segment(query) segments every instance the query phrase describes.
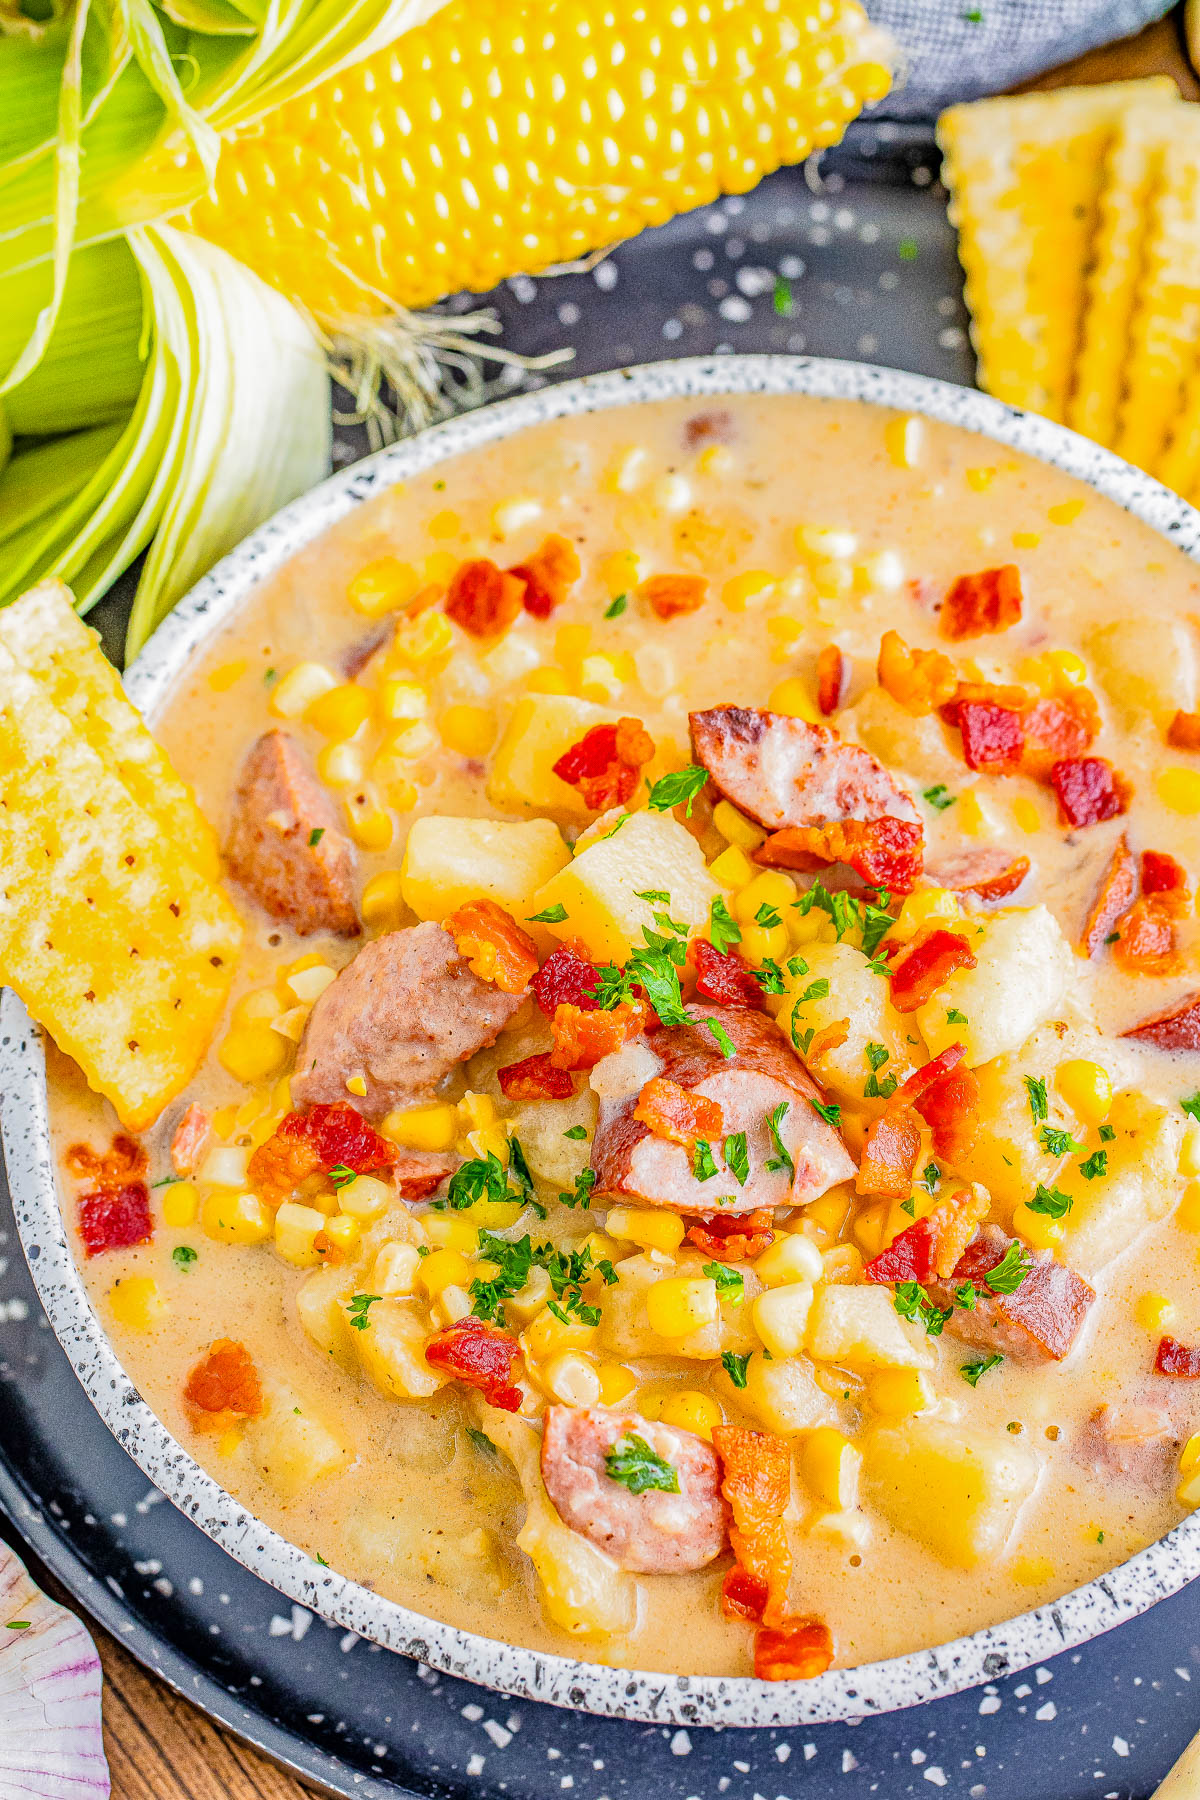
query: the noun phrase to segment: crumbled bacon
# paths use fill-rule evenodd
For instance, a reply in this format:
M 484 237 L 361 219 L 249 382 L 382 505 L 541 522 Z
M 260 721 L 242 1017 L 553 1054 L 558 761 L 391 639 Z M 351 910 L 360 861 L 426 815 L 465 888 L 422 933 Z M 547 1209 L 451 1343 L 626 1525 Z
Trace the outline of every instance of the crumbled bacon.
M 554 1066 L 549 1053 L 539 1053 L 498 1069 L 497 1076 L 504 1098 L 518 1102 L 543 1098 L 566 1098 L 574 1093 L 574 1085 L 570 1072 Z
M 1192 1379 L 1200 1378 L 1200 1348 L 1185 1345 L 1169 1336 L 1163 1336 L 1158 1345 L 1154 1365 L 1156 1371 L 1164 1375 Z
M 691 1150 L 698 1140 L 719 1141 L 724 1138 L 724 1117 L 719 1103 L 699 1093 L 688 1090 L 673 1080 L 659 1076 L 653 1078 L 641 1089 L 633 1115 L 634 1119 L 646 1125 L 653 1135 Z
M 1104 945 L 1121 917 L 1131 905 L 1136 891 L 1136 861 L 1123 834 L 1115 847 L 1085 924 L 1081 939 L 1081 946 L 1088 957 L 1094 957 Z
M 705 602 L 708 584 L 704 578 L 686 575 L 664 574 L 649 578 L 640 585 L 639 592 L 659 619 L 667 621 L 677 616 L 693 613 Z
M 202 1430 L 221 1429 L 237 1420 L 261 1416 L 265 1410 L 263 1391 L 254 1361 L 242 1343 L 225 1338 L 213 1342 L 205 1355 L 191 1371 L 184 1388 L 183 1399 L 193 1425 Z
M 1089 748 L 1100 729 L 1100 715 L 1095 699 L 1087 689 L 1077 688 L 1068 693 L 1038 700 L 1024 715 L 1025 743 L 1022 770 L 1037 780 L 1045 781 L 1054 762 L 1063 758 L 1082 756 Z
M 831 1667 L 834 1652 L 832 1635 L 827 1625 L 817 1617 L 788 1617 L 777 1627 L 764 1626 L 756 1632 L 754 1651 L 754 1676 L 761 1680 L 772 1681 L 813 1679 Z
M 556 533 L 547 536 L 526 562 L 509 568 L 508 574 L 525 583 L 523 601 L 526 612 L 539 619 L 547 619 L 564 600 L 570 587 L 579 579 L 581 567 L 577 552 L 569 540 Z
M 171 1159 L 174 1172 L 181 1176 L 190 1175 L 200 1164 L 212 1133 L 212 1115 L 209 1109 L 194 1102 L 188 1106 L 173 1135 L 171 1146 Z
M 306 1112 L 294 1111 L 285 1116 L 269 1139 L 255 1150 L 248 1163 L 248 1181 L 266 1204 L 278 1207 L 308 1176 L 346 1167 L 358 1175 L 393 1168 L 400 1160 L 399 1148 L 372 1128 L 350 1104 L 343 1102 L 316 1105 Z
M 1025 741 L 1025 725 L 1023 712 L 989 699 L 964 698 L 954 701 L 946 712 L 953 715 L 949 721 L 961 731 L 964 762 L 973 770 L 996 775 L 1016 773 L 1021 767 Z
M 781 1437 L 728 1425 L 715 1426 L 712 1441 L 723 1466 L 722 1492 L 732 1511 L 730 1541 L 737 1564 L 765 1595 L 760 1617 L 771 1626 L 781 1623 L 785 1614 L 792 1559 L 784 1518 L 790 1498 L 791 1457 L 789 1444 Z
M 1200 750 L 1200 713 L 1177 710 L 1167 729 L 1166 740 L 1170 746 L 1189 751 Z
M 915 1108 L 931 1129 L 934 1153 L 945 1162 L 955 1165 L 968 1155 L 978 1134 L 979 1083 L 973 1070 L 960 1063 L 946 1070 L 914 1100 Z M 932 1060 L 937 1063 L 950 1052 Z M 950 1050 L 962 1050 L 957 1044 Z
M 523 580 L 487 559 L 476 559 L 462 563 L 451 578 L 445 601 L 445 612 L 472 636 L 483 639 L 497 636 L 511 625 L 521 612 L 526 588 Z
M 99 1188 L 115 1188 L 144 1177 L 148 1167 L 148 1156 L 137 1141 L 124 1134 L 116 1134 L 108 1151 L 98 1152 L 89 1145 L 81 1143 L 73 1144 L 66 1153 L 65 1160 L 68 1171 L 79 1178 L 94 1182 Z
M 693 938 L 688 945 L 687 959 L 696 972 L 696 993 L 702 997 L 724 1005 L 762 1010 L 764 1006 L 764 992 L 750 968 L 735 949 L 721 952 L 705 939 Z
M 940 615 L 940 628 L 944 636 L 955 641 L 1004 631 L 1020 620 L 1022 613 L 1022 587 L 1019 567 L 1012 564 L 958 577 L 945 596 Z
M 521 1357 L 517 1341 L 503 1329 L 474 1318 L 466 1318 L 436 1333 L 425 1345 L 425 1359 L 431 1366 L 480 1391 L 489 1405 L 510 1412 L 519 1411 L 523 1396 L 513 1377 Z
M 595 965 L 564 944 L 554 950 L 530 981 L 539 1007 L 545 1016 L 552 1019 L 559 1005 L 570 1004 L 585 1012 L 596 1008 L 596 988 L 598 973 Z
M 848 672 L 847 662 L 840 648 L 835 643 L 824 647 L 819 654 L 817 662 L 817 701 L 822 715 L 828 717 L 837 711 L 841 703 Z
M 654 756 L 654 743 L 638 718 L 624 717 L 614 723 L 602 723 L 592 728 L 553 764 L 553 773 L 569 785 L 576 788 L 587 807 L 597 812 L 627 803 L 636 789 L 641 768 Z
M 728 1263 L 753 1261 L 774 1242 L 773 1213 L 770 1208 L 761 1208 L 739 1215 L 721 1214 L 700 1216 L 687 1227 L 687 1239 L 709 1257 Z
M 921 1145 L 921 1135 L 910 1108 L 903 1104 L 899 1107 L 888 1106 L 872 1121 L 868 1130 L 856 1180 L 858 1194 L 896 1198 L 908 1197 Z
M 1143 894 L 1155 897 L 1164 908 L 1175 916 L 1184 916 L 1190 899 L 1190 886 L 1186 870 L 1169 854 L 1147 849 L 1141 855 L 1141 881 Z
M 446 920 L 444 928 L 453 937 L 459 953 L 476 976 L 492 983 L 504 993 L 517 994 L 524 993 L 538 969 L 538 951 L 533 940 L 506 910 L 490 899 L 480 898 L 465 903 Z
M 926 715 L 944 706 L 957 694 L 958 682 L 953 664 L 942 652 L 911 648 L 895 630 L 889 630 L 882 637 L 877 666 L 877 679 L 880 687 L 914 716 Z
M 958 970 L 975 968 L 976 961 L 967 938 L 958 933 L 936 927 L 915 940 L 890 966 L 891 1002 L 903 1013 L 912 1012 L 925 1003 Z
M 934 1278 L 947 1279 L 954 1275 L 963 1255 L 987 1209 L 987 1201 L 964 1188 L 957 1191 L 928 1214 L 898 1234 L 891 1243 L 864 1267 L 863 1279 L 873 1283 L 890 1284 L 912 1280 L 924 1283 Z
M 845 863 L 869 885 L 900 895 L 910 892 L 921 873 L 923 862 L 923 826 L 887 816 L 867 821 L 854 819 L 830 821 L 815 826 L 787 827 L 772 834 L 754 853 L 754 860 L 765 865 L 809 871 L 835 863 Z
M 1007 897 L 1018 889 L 1028 874 L 1031 866 L 1029 858 L 998 848 L 980 848 L 957 852 L 928 872 L 935 885 L 960 893 L 971 892 L 982 900 L 989 901 Z
M 1073 757 L 1054 762 L 1049 772 L 1049 781 L 1057 796 L 1064 821 L 1075 828 L 1091 825 L 1117 816 L 1127 811 L 1131 795 L 1130 783 L 1105 759 L 1094 757 Z
M 730 1620 L 740 1620 L 757 1624 L 767 1603 L 768 1589 L 765 1581 L 750 1574 L 735 1563 L 725 1576 L 721 1592 L 721 1608 L 723 1616 Z
M 823 1058 L 841 1046 L 846 1040 L 849 1034 L 850 1020 L 846 1018 L 831 1022 L 815 1032 L 803 1054 L 806 1065 L 811 1069 L 817 1068 Z
M 1148 1018 L 1126 1032 L 1122 1036 L 1150 1043 L 1163 1050 L 1200 1050 L 1200 993 L 1191 993 L 1174 1006 Z
M 652 1011 L 645 1001 L 636 998 L 605 1011 L 587 1010 L 569 1003 L 562 1004 L 556 1009 L 551 1026 L 554 1042 L 551 1059 L 556 1068 L 577 1071 L 591 1069 L 601 1060 L 647 1030 Z
M 117 1186 L 105 1187 L 83 1195 L 79 1199 L 79 1227 L 87 1256 L 91 1258 L 106 1251 L 152 1241 L 153 1230 L 148 1191 L 144 1182 L 136 1181 Z
M 1143 894 L 1117 922 L 1113 957 L 1127 973 L 1165 976 L 1177 972 L 1180 965 L 1174 921 L 1170 907 L 1160 896 Z
M 986 1293 L 973 1311 L 956 1312 L 950 1328 L 969 1342 L 1000 1345 L 1007 1352 L 1028 1359 L 1062 1360 L 1070 1352 L 1096 1295 L 1088 1283 L 1047 1251 L 1033 1257 L 1019 1286 L 1011 1293 Z M 1017 1241 L 996 1226 L 985 1226 L 973 1237 L 954 1268 L 951 1280 L 956 1284 L 971 1282 L 978 1291 L 987 1291 L 987 1277 Z M 931 1289 L 931 1297 L 939 1306 L 952 1303 L 951 1291 Z

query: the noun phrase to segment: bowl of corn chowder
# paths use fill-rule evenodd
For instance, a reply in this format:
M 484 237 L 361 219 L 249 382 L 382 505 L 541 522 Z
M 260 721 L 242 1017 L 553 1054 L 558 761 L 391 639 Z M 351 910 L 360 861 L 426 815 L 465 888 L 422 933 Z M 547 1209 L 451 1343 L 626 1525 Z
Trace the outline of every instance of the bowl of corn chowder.
M 218 830 L 245 937 L 232 1003 L 199 1075 L 148 1130 L 132 1137 L 6 995 L 4 1135 L 21 1235 L 48 1312 L 95 1404 L 147 1473 L 221 1544 L 296 1600 L 385 1644 L 491 1686 L 630 1717 L 753 1724 L 846 1716 L 930 1698 L 1092 1636 L 1190 1580 L 1197 1564 L 1200 1168 L 1194 879 L 1200 863 L 1195 515 L 1147 478 L 1052 425 L 925 379 L 801 358 L 730 358 L 597 376 L 449 423 L 339 475 L 276 519 L 192 592 L 130 674 L 129 689 Z

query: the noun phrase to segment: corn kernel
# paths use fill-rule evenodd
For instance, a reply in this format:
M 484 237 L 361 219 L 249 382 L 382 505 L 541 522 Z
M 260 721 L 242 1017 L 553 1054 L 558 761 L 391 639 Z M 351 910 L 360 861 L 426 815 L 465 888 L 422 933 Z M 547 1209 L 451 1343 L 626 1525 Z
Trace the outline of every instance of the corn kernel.
M 622 593 L 627 593 L 639 584 L 641 577 L 641 558 L 630 549 L 605 555 L 598 564 L 597 573 L 598 580 L 613 598 Z
M 390 812 L 383 806 L 375 789 L 367 785 L 343 797 L 343 807 L 350 835 L 359 846 L 369 851 L 382 852 L 391 845 L 395 826 Z
M 835 1239 L 843 1228 L 850 1209 L 850 1199 L 836 1192 L 830 1192 L 806 1206 L 804 1215 L 805 1220 Z M 759 1258 L 755 1268 L 763 1261 Z
M 268 709 L 279 718 L 299 719 L 318 698 L 334 689 L 337 684 L 335 678 L 325 666 L 314 662 L 301 662 L 288 671 L 271 689 Z
M 685 1390 L 670 1396 L 663 1401 L 658 1416 L 662 1423 L 693 1433 L 711 1443 L 714 1428 L 723 1422 L 723 1413 L 717 1402 L 707 1394 L 694 1390 Z
M 820 1252 L 810 1238 L 798 1233 L 778 1234 L 774 1241 L 753 1263 L 754 1272 L 767 1287 L 784 1286 L 800 1282 L 815 1283 L 823 1276 L 823 1262 Z
M 298 1044 L 302 1036 L 310 1009 L 302 1004 L 278 1014 L 270 1023 L 271 1029 L 277 1032 L 290 1043 Z
M 862 1458 L 860 1453 L 843 1433 L 831 1426 L 820 1426 L 807 1433 L 802 1441 L 799 1457 L 800 1473 L 812 1496 L 821 1504 L 833 1510 L 844 1510 L 855 1503 Z
M 501 537 L 508 537 L 534 522 L 541 517 L 543 509 L 541 501 L 533 496 L 518 496 L 499 503 L 492 509 L 492 529 Z
M 736 920 L 744 924 L 752 923 L 763 905 L 780 911 L 796 899 L 796 886 L 784 875 L 782 880 L 776 879 L 782 872 L 770 870 L 759 870 L 750 882 L 735 895 L 730 908 Z
M 922 419 L 916 415 L 907 415 L 890 420 L 884 430 L 885 447 L 892 463 L 901 469 L 914 469 L 919 465 L 924 445 L 924 427 Z
M 561 627 L 555 632 L 554 653 L 559 664 L 567 668 L 579 663 L 588 653 L 591 647 L 593 631 L 589 624 L 569 624 Z
M 1074 652 L 1063 650 L 1046 652 L 1045 660 L 1050 670 L 1055 684 L 1060 687 L 1079 686 L 1086 682 L 1088 673 L 1087 666 L 1081 657 Z
M 773 1357 L 784 1358 L 799 1355 L 804 1347 L 805 1332 L 813 1298 L 813 1290 L 810 1284 L 803 1282 L 769 1288 L 755 1298 L 752 1307 L 752 1317 L 755 1330 Z
M 439 728 L 443 742 L 447 748 L 465 756 L 477 758 L 485 756 L 494 742 L 496 733 L 496 715 L 490 708 L 466 704 L 458 704 L 445 709 L 439 720 Z
M 551 1398 L 563 1404 L 579 1407 L 592 1407 L 600 1400 L 601 1386 L 596 1368 L 578 1351 L 566 1350 L 553 1357 L 541 1367 L 538 1378 L 540 1384 Z
M 1012 1564 L 1012 1578 L 1021 1585 L 1040 1586 L 1053 1579 L 1058 1571 L 1056 1565 L 1050 1557 L 1043 1555 L 1017 1557 Z
M 276 1253 L 285 1261 L 295 1267 L 315 1266 L 322 1260 L 316 1245 L 316 1239 L 326 1228 L 326 1216 L 314 1207 L 294 1202 L 285 1202 L 277 1211 L 274 1222 L 274 1237 Z
M 483 1129 L 494 1124 L 497 1118 L 496 1103 L 490 1095 L 467 1090 L 457 1103 L 457 1112 L 463 1129 L 469 1131 Z
M 724 584 L 721 594 L 722 603 L 731 611 L 739 613 L 745 611 L 750 603 L 765 596 L 777 585 L 777 577 L 765 570 L 753 570 L 734 577 Z
M 422 1262 L 416 1277 L 417 1285 L 431 1298 L 435 1297 L 452 1284 L 466 1289 L 475 1275 L 472 1266 L 460 1251 L 448 1248 L 434 1249 Z
M 976 467 L 965 470 L 965 477 L 969 487 L 976 492 L 985 492 L 991 485 L 997 472 L 994 467 Z
M 391 1206 L 394 1197 L 391 1185 L 371 1175 L 363 1174 L 341 1184 L 337 1190 L 337 1201 L 340 1212 L 363 1223 L 375 1219 Z
M 1084 510 L 1085 502 L 1082 498 L 1077 498 L 1053 505 L 1048 509 L 1047 516 L 1050 522 L 1059 525 L 1068 525 L 1074 522 Z
M 463 1254 L 472 1253 L 477 1249 L 478 1229 L 460 1214 L 441 1214 L 429 1213 L 422 1221 L 428 1242 L 435 1247 L 450 1249 Z
M 406 1243 L 390 1242 L 383 1245 L 375 1258 L 370 1279 L 370 1290 L 382 1296 L 412 1294 L 421 1259 L 415 1246 Z
M 363 749 L 360 745 L 347 741 L 326 744 L 318 753 L 316 759 L 316 768 L 318 776 L 325 785 L 334 788 L 358 786 L 363 780 L 365 764 Z
M 523 1287 L 506 1302 L 506 1310 L 522 1323 L 527 1323 L 541 1314 L 548 1318 L 554 1317 L 544 1310 L 552 1292 L 552 1286 L 545 1268 L 534 1265 Z
M 709 866 L 709 872 L 721 885 L 738 891 L 752 880 L 758 872 L 743 850 L 738 844 L 730 844 L 726 849 L 718 854 Z
M 422 567 L 423 583 L 428 586 L 447 586 L 460 565 L 461 559 L 449 550 L 434 550 L 425 557 Z
M 1191 1182 L 1185 1189 L 1175 1214 L 1175 1222 L 1183 1230 L 1200 1233 L 1200 1182 Z
M 1200 1174 L 1200 1123 L 1190 1120 L 1185 1129 L 1180 1148 L 1177 1168 L 1181 1175 L 1192 1177 Z
M 596 1338 L 596 1328 L 579 1321 L 563 1321 L 545 1307 L 534 1319 L 524 1336 L 530 1355 L 537 1361 L 547 1361 L 557 1352 L 568 1349 L 584 1350 L 590 1347 Z
M 451 509 L 446 508 L 440 510 L 429 518 L 426 528 L 428 536 L 437 539 L 448 539 L 459 535 L 462 529 L 462 521 L 458 513 Z
M 806 683 L 797 677 L 788 677 L 776 685 L 769 696 L 768 707 L 771 711 L 789 716 L 798 717 L 810 723 L 821 723 L 821 716 Z
M 347 1092 L 358 1098 L 365 1098 L 367 1091 L 367 1085 L 365 1076 L 359 1072 L 345 1079 L 344 1085 Z
M 630 1370 L 621 1364 L 610 1362 L 600 1364 L 598 1372 L 601 1404 L 608 1407 L 616 1406 L 633 1391 L 637 1384 L 636 1378 Z
M 730 449 L 725 445 L 713 443 L 701 450 L 696 460 L 696 469 L 698 474 L 709 476 L 728 476 L 735 466 L 735 459 Z
M 520 1200 L 499 1200 L 479 1199 L 460 1215 L 470 1222 L 476 1229 L 498 1232 L 508 1229 L 515 1223 L 525 1209 L 525 1203 Z
M 883 1239 L 888 1217 L 889 1204 L 885 1199 L 860 1207 L 854 1218 L 852 1229 L 855 1240 L 865 1256 L 870 1259 L 879 1254 L 883 1246 Z
M 1192 1510 L 1200 1504 L 1200 1467 L 1193 1464 L 1176 1490 L 1176 1499 L 1181 1506 Z M 1195 1441 L 1194 1437 L 1188 1441 L 1185 1450 Z
M 506 1168 L 509 1162 L 510 1152 L 508 1138 L 503 1126 L 498 1123 L 467 1134 L 466 1142 L 473 1156 L 484 1159 L 494 1155 Z
M 361 1238 L 361 1226 L 357 1218 L 341 1215 L 326 1219 L 323 1230 L 323 1235 L 329 1247 L 345 1256 L 350 1255 L 357 1247 Z
M 646 1296 L 646 1311 L 650 1328 L 657 1335 L 669 1338 L 684 1337 L 717 1319 L 719 1315 L 715 1281 L 708 1278 L 668 1277 L 650 1287 Z
M 1179 1457 L 1178 1464 L 1180 1472 L 1186 1474 L 1200 1463 L 1200 1431 L 1191 1435 L 1182 1446 Z
M 566 695 L 571 691 L 571 685 L 566 675 L 559 669 L 549 665 L 544 665 L 532 670 L 526 677 L 523 685 L 526 692 L 540 694 Z
M 1065 1225 L 1063 1221 L 1054 1219 L 1045 1214 L 1033 1211 L 1026 1202 L 1021 1202 L 1014 1208 L 1013 1223 L 1015 1228 L 1036 1250 L 1053 1249 L 1062 1243 L 1065 1237 Z
M 600 704 L 615 700 L 635 671 L 630 661 L 606 652 L 584 655 L 579 664 L 577 679 L 579 693 L 582 698 Z
M 1139 1298 L 1134 1309 L 1134 1316 L 1139 1326 L 1151 1335 L 1160 1335 L 1177 1317 L 1177 1308 L 1167 1296 L 1148 1292 Z
M 1200 772 L 1182 767 L 1171 767 L 1160 772 L 1156 779 L 1155 785 L 1158 796 L 1163 805 L 1176 812 L 1189 816 L 1200 813 Z
M 864 1259 L 860 1251 L 852 1244 L 840 1243 L 824 1253 L 824 1279 L 831 1284 L 851 1284 L 860 1279 L 864 1265 Z
M 909 1417 L 926 1410 L 934 1403 L 929 1381 L 922 1370 L 896 1367 L 877 1370 L 870 1376 L 867 1388 L 868 1398 L 875 1411 L 886 1417 Z
M 145 1331 L 151 1329 L 170 1309 L 162 1296 L 155 1279 L 143 1276 L 129 1276 L 118 1280 L 109 1292 L 109 1305 L 114 1320 L 126 1329 Z
M 758 966 L 768 960 L 778 961 L 789 953 L 790 943 L 787 927 L 782 921 L 778 925 L 768 928 L 753 924 L 743 926 L 740 947 L 741 953 L 745 960 L 753 966 Z
M 471 1295 L 464 1287 L 450 1283 L 430 1303 L 431 1320 L 439 1327 L 449 1326 L 470 1315 L 472 1307 Z
M 636 445 L 628 448 L 619 455 L 607 471 L 602 484 L 605 491 L 623 493 L 633 492 L 647 477 L 649 470 L 649 452 L 644 446 Z
M 728 801 L 722 799 L 713 808 L 713 822 L 717 829 L 730 845 L 736 845 L 747 851 L 756 849 L 765 840 L 766 832 L 746 817 Z
M 240 997 L 233 1009 L 233 1018 L 236 1025 L 269 1023 L 279 1010 L 279 997 L 274 988 L 265 987 L 248 991 Z
M 904 900 L 896 919 L 888 934 L 889 938 L 901 942 L 907 942 L 926 926 L 934 922 L 954 921 L 961 917 L 961 909 L 957 895 L 953 891 L 940 888 L 930 888 L 910 895 Z
M 1108 1072 L 1101 1064 L 1085 1059 L 1071 1059 L 1060 1065 L 1055 1076 L 1056 1086 L 1064 1101 L 1082 1122 L 1090 1126 L 1097 1126 L 1105 1121 L 1111 1108 L 1113 1096 L 1112 1082 Z
M 612 1237 L 630 1241 L 645 1249 L 656 1249 L 669 1253 L 677 1249 L 683 1242 L 686 1230 L 683 1219 L 677 1214 L 657 1209 L 639 1209 L 619 1207 L 611 1210 L 607 1215 L 606 1230 Z
M 234 1132 L 239 1107 L 235 1105 L 229 1105 L 217 1109 L 214 1113 L 212 1122 L 214 1135 L 219 1139 L 227 1139 Z
M 1021 797 L 1014 800 L 1011 808 L 1013 819 L 1019 829 L 1030 834 L 1038 832 L 1041 828 L 1042 821 L 1041 814 L 1036 804 L 1028 798 Z
M 312 960 L 305 959 L 300 963 L 292 965 L 284 977 L 283 985 L 298 1002 L 311 1005 L 336 977 L 336 970 L 315 954 Z
M 372 714 L 372 699 L 367 690 L 352 681 L 335 687 L 317 697 L 310 705 L 305 716 L 307 721 L 330 740 L 343 741 L 352 737 Z
M 376 698 L 376 708 L 379 718 L 384 722 L 412 721 L 424 718 L 428 711 L 429 695 L 427 688 L 421 683 L 399 678 L 388 678 L 381 683 Z
M 823 528 L 810 525 L 801 525 L 795 529 L 794 540 L 798 551 L 802 557 L 814 557 L 820 559 L 844 559 L 852 556 L 857 548 L 857 538 L 848 530 L 836 528 Z
M 790 942 L 797 947 L 817 941 L 832 941 L 825 930 L 827 926 L 832 926 L 833 922 L 815 908 L 804 915 L 790 909 L 785 916 Z
M 449 620 L 443 612 L 431 609 L 423 612 L 414 620 L 398 626 L 393 636 L 388 652 L 389 662 L 412 667 L 435 669 L 447 661 L 454 647 L 454 633 Z
M 384 931 L 393 930 L 400 926 L 407 915 L 407 909 L 403 899 L 401 876 L 399 870 L 385 870 L 370 879 L 364 888 L 360 904 L 360 911 L 364 924 Z
M 1035 548 L 1041 543 L 1041 533 L 1029 531 L 1017 531 L 1012 534 L 1012 546 L 1017 549 Z
M 368 617 L 375 618 L 405 605 L 418 593 L 421 583 L 416 568 L 392 556 L 385 556 L 365 565 L 350 581 L 347 588 L 347 599 L 354 609 Z
M 182 1180 L 169 1185 L 164 1192 L 162 1204 L 163 1223 L 170 1229 L 184 1229 L 193 1224 L 198 1213 L 198 1197 L 194 1185 L 188 1181 Z
M 200 1225 L 206 1236 L 217 1241 L 241 1245 L 263 1242 L 272 1235 L 273 1221 L 270 1213 L 258 1196 L 249 1192 L 230 1191 L 213 1193 L 204 1201 L 200 1214 Z M 316 1214 L 322 1223 L 324 1215 Z
M 290 1049 L 288 1042 L 265 1023 L 235 1025 L 223 1041 L 217 1054 L 222 1065 L 236 1080 L 247 1083 L 268 1080 L 279 1074 L 288 1060 Z
M 381 1133 L 395 1143 L 411 1149 L 445 1152 L 452 1148 L 459 1129 L 459 1111 L 453 1103 L 443 1102 L 396 1110 L 386 1115 L 380 1127 Z

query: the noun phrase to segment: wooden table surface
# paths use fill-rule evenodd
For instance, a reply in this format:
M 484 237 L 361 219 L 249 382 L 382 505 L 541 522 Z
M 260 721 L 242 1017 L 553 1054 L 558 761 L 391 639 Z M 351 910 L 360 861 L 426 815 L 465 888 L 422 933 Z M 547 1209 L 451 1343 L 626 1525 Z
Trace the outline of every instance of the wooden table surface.
M 111 1770 L 113 1800 L 298 1800 L 314 1791 L 210 1722 L 200 1712 L 142 1669 L 117 1642 L 92 1626 L 104 1667 L 106 1747 Z M 1181 47 L 1179 13 L 1147 29 L 1135 39 L 1094 52 L 1031 85 L 1048 88 L 1076 81 L 1094 82 L 1162 72 L 1173 74 L 1187 97 L 1200 99 L 1200 85 L 1189 69 Z

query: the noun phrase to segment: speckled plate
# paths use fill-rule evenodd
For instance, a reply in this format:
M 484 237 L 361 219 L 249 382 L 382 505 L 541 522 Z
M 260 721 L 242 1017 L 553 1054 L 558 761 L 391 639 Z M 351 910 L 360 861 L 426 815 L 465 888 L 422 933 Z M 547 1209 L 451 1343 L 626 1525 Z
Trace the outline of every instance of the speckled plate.
M 928 1651 L 825 1674 L 809 1683 L 766 1684 L 747 1678 L 663 1676 L 537 1653 L 427 1620 L 321 1565 L 250 1515 L 172 1438 L 128 1381 L 90 1304 L 69 1249 L 50 1160 L 44 1064 L 40 1041 L 14 997 L 6 994 L 0 1019 L 0 1090 L 4 1091 L 3 1133 L 17 1225 L 42 1304 L 87 1393 L 115 1436 L 155 1485 L 230 1554 L 292 1601 L 338 1626 L 455 1675 L 510 1693 L 622 1718 L 675 1724 L 790 1725 L 889 1711 L 984 1681 L 998 1668 L 1022 1667 L 1106 1630 L 1183 1586 L 1200 1570 L 1200 1514 L 1102 1578 L 1034 1612 Z M 174 611 L 126 678 L 130 694 L 151 719 L 189 660 L 242 605 L 251 591 L 304 545 L 372 496 L 461 452 L 492 444 L 541 422 L 663 398 L 741 393 L 815 395 L 901 408 L 980 433 L 1083 479 L 1199 561 L 1200 516 L 1159 485 L 1084 439 L 969 390 L 862 364 L 788 356 L 732 356 L 652 364 L 569 382 L 453 420 L 346 470 L 284 510 L 221 563 Z

